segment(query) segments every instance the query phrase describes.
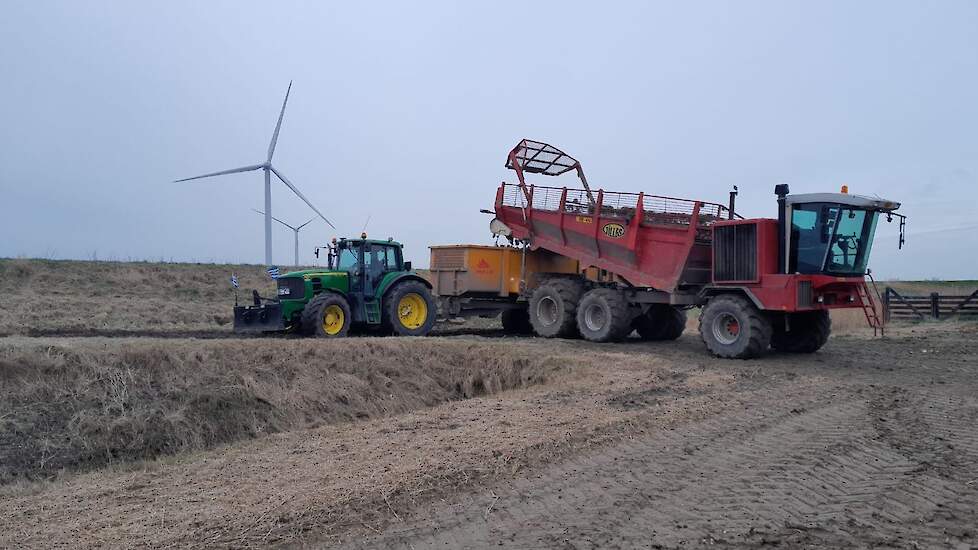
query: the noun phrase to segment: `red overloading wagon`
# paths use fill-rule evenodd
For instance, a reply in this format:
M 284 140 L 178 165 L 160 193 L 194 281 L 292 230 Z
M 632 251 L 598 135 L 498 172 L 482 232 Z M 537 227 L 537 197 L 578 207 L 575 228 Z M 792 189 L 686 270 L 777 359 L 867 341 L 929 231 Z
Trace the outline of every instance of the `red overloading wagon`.
M 672 310 L 702 305 L 701 334 L 711 351 L 725 357 L 755 357 L 769 346 L 787 351 L 812 352 L 825 343 L 829 332 L 828 308 L 860 307 L 873 327 L 881 326 L 864 278 L 877 220 L 882 213 L 888 221 L 903 217 L 893 212 L 900 204 L 884 199 L 839 193 L 789 194 L 788 185 L 777 185 L 778 219 L 744 219 L 734 213 L 734 191 L 728 204 L 637 193 L 592 191 L 578 161 L 549 144 L 524 139 L 508 154 L 506 166 L 516 172 L 519 184 L 500 184 L 495 196 L 496 232 L 526 250 L 544 250 L 577 260 L 583 276 L 534 274 L 539 286 L 527 290 L 527 314 L 537 334 L 563 337 L 576 333 L 596 342 L 621 339 L 634 328 L 641 333 L 679 336 L 685 317 Z M 575 170 L 583 189 L 528 184 L 526 173 L 556 176 Z M 596 278 L 583 275 L 592 267 L 603 272 Z

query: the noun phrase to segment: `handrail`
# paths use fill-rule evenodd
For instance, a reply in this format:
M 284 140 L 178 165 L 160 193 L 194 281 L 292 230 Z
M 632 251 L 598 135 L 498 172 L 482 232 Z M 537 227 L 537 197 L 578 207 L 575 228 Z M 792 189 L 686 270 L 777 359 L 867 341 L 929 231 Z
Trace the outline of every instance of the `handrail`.
M 697 203 L 701 204 L 699 221 L 705 225 L 728 218 L 729 208 L 725 205 L 713 202 L 639 193 L 602 191 L 604 199 L 600 212 L 601 216 L 612 216 L 626 218 L 634 217 L 636 207 L 642 197 L 642 209 L 647 213 L 647 222 L 687 225 Z M 593 215 L 597 206 L 589 201 L 588 190 L 534 185 L 532 194 L 520 193 L 521 185 L 502 183 L 502 205 L 522 208 L 551 211 L 561 211 L 565 213 L 583 215 Z M 744 219 L 739 214 L 735 214 L 735 218 Z

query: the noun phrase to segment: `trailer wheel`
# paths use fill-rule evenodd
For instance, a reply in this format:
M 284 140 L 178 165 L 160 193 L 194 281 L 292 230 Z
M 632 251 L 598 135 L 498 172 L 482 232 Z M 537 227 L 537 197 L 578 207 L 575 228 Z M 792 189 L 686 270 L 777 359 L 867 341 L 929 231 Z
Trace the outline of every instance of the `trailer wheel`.
M 597 342 L 606 342 L 623 340 L 631 331 L 631 317 L 628 304 L 621 292 L 607 288 L 597 288 L 587 292 L 580 301 L 577 313 L 577 327 L 582 336 L 588 341 Z
M 518 308 L 514 309 L 506 309 L 501 314 L 501 321 L 504 332 L 508 334 L 521 335 L 533 334 L 533 327 L 530 321 L 529 312 L 527 308 Z
M 720 357 L 745 359 L 759 356 L 769 348 L 772 335 L 772 326 L 769 318 L 745 298 L 737 295 L 726 294 L 714 297 L 704 306 L 699 325 L 701 336 L 708 349 L 714 354 Z
M 582 285 L 577 281 L 570 279 L 560 279 L 556 278 L 547 281 L 534 291 L 529 302 L 529 318 L 534 330 L 538 335 L 550 338 L 554 337 L 569 338 L 577 336 L 576 312 L 582 291 Z
M 345 337 L 349 331 L 352 320 L 351 311 L 346 299 L 341 295 L 331 292 L 323 292 L 312 299 L 303 309 L 301 316 L 301 325 L 304 335 L 328 338 Z
M 643 340 L 657 341 L 668 340 L 674 340 L 680 337 L 685 330 L 687 319 L 686 311 L 676 307 L 663 304 L 653 304 L 647 312 L 635 318 L 633 322 L 633 326 Z
M 785 331 L 783 322 L 775 322 L 771 343 L 771 347 L 777 350 L 792 353 L 813 353 L 822 347 L 827 341 L 831 331 L 831 320 L 828 311 L 820 311 L 802 312 L 787 314 L 790 331 Z
M 418 281 L 410 280 L 397 284 L 386 296 L 384 306 L 386 323 L 392 328 L 394 334 L 404 336 L 424 336 L 430 332 L 435 322 L 437 309 L 433 299 L 427 287 Z

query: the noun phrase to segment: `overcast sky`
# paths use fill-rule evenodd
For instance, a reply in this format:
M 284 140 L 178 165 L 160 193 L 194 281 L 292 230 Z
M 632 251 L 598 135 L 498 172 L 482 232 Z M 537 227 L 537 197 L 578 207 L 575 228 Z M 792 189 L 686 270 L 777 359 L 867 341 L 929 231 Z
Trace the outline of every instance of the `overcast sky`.
M 775 217 L 774 184 L 787 181 L 793 192 L 837 191 L 844 182 L 855 193 L 881 195 L 901 202 L 909 219 L 908 244 L 897 253 L 896 224 L 880 226 L 871 265 L 882 277 L 978 279 L 978 2 L 452 2 L 7 2 L 0 20 L 0 235 L 0 256 L 263 262 L 263 221 L 250 209 L 264 206 L 260 171 L 174 185 L 174 179 L 263 161 L 286 86 L 295 80 L 274 162 L 340 229 L 335 232 L 319 221 L 308 225 L 300 240 L 304 261 L 312 262 L 312 247 L 336 235 L 357 235 L 369 215 L 368 234 L 402 240 L 416 265 L 427 266 L 427 245 L 491 241 L 486 214 L 499 181 L 515 179 L 503 166 L 506 152 L 523 136 L 553 143 L 581 160 L 593 187 L 723 201 L 731 185 L 740 186 L 739 210 L 750 217 Z M 272 208 L 276 216 L 298 225 L 311 211 L 283 185 L 274 183 Z M 285 266 L 292 261 L 292 232 L 275 227 L 275 261 Z M 574 185 L 571 175 L 544 183 Z

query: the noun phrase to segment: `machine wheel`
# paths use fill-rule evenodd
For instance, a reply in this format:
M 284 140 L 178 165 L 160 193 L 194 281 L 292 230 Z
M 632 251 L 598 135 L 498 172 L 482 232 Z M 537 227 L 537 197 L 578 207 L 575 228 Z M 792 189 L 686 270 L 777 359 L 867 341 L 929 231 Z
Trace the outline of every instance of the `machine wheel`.
M 647 312 L 635 318 L 632 325 L 642 339 L 654 341 L 675 340 L 684 332 L 687 320 L 686 310 L 663 304 L 653 304 Z
M 606 342 L 623 340 L 631 331 L 631 317 L 628 304 L 621 292 L 607 288 L 597 288 L 587 292 L 582 298 L 578 307 L 576 318 L 578 330 L 586 340 L 594 342 Z
M 501 314 L 501 321 L 504 332 L 508 334 L 521 335 L 533 334 L 533 327 L 530 322 L 529 311 L 525 308 L 518 308 L 516 309 L 506 309 Z
M 346 299 L 341 295 L 331 292 L 323 292 L 312 299 L 304 308 L 301 315 L 301 325 L 304 335 L 328 338 L 345 337 L 349 331 L 352 321 L 351 311 Z
M 744 297 L 730 294 L 713 297 L 703 308 L 699 328 L 703 341 L 712 353 L 720 357 L 745 359 L 759 356 L 766 351 L 770 344 L 773 330 L 769 318 Z
M 570 279 L 562 279 L 557 278 L 546 281 L 534 291 L 529 302 L 529 318 L 534 330 L 538 335 L 550 338 L 555 337 L 568 338 L 577 336 L 576 312 L 582 291 L 582 285 L 577 281 Z
M 787 314 L 788 324 L 791 330 L 786 332 L 784 328 L 784 322 L 776 322 L 771 341 L 771 347 L 777 350 L 792 353 L 813 353 L 822 347 L 827 341 L 831 331 L 831 320 L 828 311 L 820 311 L 802 312 Z
M 394 287 L 386 296 L 384 306 L 386 324 L 390 326 L 394 334 L 404 336 L 424 336 L 430 332 L 435 322 L 437 309 L 429 290 L 425 285 L 417 281 L 405 281 Z

